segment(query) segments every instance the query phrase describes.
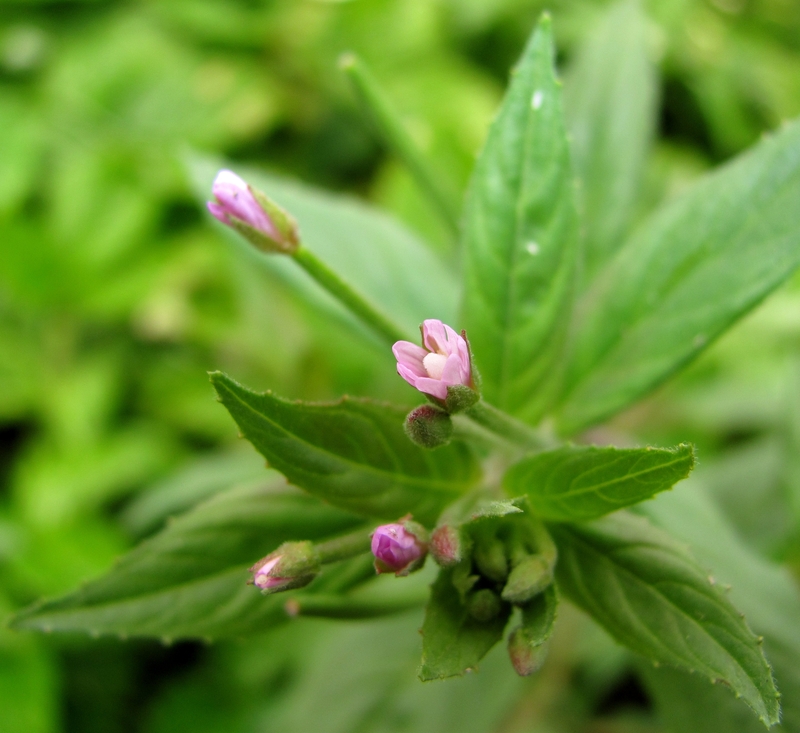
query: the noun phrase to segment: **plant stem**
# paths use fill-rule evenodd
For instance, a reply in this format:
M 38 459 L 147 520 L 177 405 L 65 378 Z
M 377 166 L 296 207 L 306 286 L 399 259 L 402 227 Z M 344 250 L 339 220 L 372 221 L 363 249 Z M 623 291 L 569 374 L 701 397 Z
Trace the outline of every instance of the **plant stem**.
M 392 344 L 399 340 L 407 340 L 407 335 L 380 312 L 310 251 L 301 244 L 291 255 L 316 281 L 388 342 Z
M 454 203 L 454 197 L 447 194 L 441 180 L 417 147 L 401 123 L 399 115 L 390 103 L 373 76 L 362 60 L 351 52 L 341 57 L 340 66 L 349 79 L 360 101 L 372 119 L 386 143 L 408 168 L 416 182 L 452 233 L 457 237 L 459 230 L 459 212 Z
M 369 529 L 362 529 L 355 532 L 315 545 L 315 549 L 323 565 L 354 557 L 370 551 L 371 533 Z
M 480 401 L 463 413 L 484 428 L 497 435 L 521 447 L 541 450 L 550 447 L 549 441 L 535 430 L 481 399 Z

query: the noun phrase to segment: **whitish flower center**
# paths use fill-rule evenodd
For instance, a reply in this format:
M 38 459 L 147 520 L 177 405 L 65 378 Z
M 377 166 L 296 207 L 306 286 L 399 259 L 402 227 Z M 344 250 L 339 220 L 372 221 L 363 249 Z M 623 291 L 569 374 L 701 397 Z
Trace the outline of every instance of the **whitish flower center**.
M 430 378 L 435 379 L 441 379 L 445 365 L 447 360 L 447 356 L 435 353 L 428 353 L 423 359 L 423 365 Z

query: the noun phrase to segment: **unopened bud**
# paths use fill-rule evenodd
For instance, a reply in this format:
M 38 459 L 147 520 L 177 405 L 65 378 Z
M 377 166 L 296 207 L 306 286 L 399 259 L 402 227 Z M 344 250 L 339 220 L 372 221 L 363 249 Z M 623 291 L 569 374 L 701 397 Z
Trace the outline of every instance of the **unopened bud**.
M 212 193 L 215 199 L 207 204 L 209 210 L 215 218 L 234 229 L 260 250 L 266 252 L 292 253 L 298 248 L 299 240 L 297 225 L 294 219 L 281 207 L 264 194 L 252 187 L 232 171 L 223 170 L 218 173 L 212 186 Z
M 487 622 L 497 617 L 500 612 L 502 606 L 502 602 L 499 596 L 490 589 L 480 589 L 470 594 L 467 598 L 466 604 L 468 613 L 475 619 L 480 622 Z
M 546 657 L 548 646 L 544 643 L 536 643 L 521 625 L 510 634 L 508 642 L 508 651 L 511 662 L 518 675 L 523 676 L 528 676 L 540 669 Z
M 375 569 L 379 574 L 383 573 L 394 572 L 396 576 L 404 576 L 422 567 L 427 551 L 427 533 L 422 526 L 408 520 L 400 522 L 379 526 L 372 535 L 371 549 L 375 559 Z
M 512 603 L 519 604 L 524 603 L 540 593 L 553 583 L 553 567 L 551 562 L 542 555 L 529 555 L 516 565 L 510 573 L 502 594 L 503 599 Z
M 469 386 L 458 384 L 447 387 L 447 396 L 445 400 L 445 407 L 448 413 L 453 414 L 466 410 L 474 406 L 480 399 L 480 394 Z
M 456 565 L 462 560 L 463 554 L 463 541 L 460 530 L 456 527 L 451 525 L 444 525 L 435 529 L 431 535 L 430 544 L 430 551 L 435 561 L 442 567 L 450 567 Z
M 253 584 L 266 594 L 304 587 L 310 583 L 321 570 L 321 563 L 312 543 L 306 541 L 302 542 L 288 542 L 283 544 L 276 550 L 260 560 L 249 569 L 253 574 Z
M 453 431 L 453 425 L 450 416 L 443 410 L 433 405 L 423 405 L 416 408 L 409 413 L 405 422 L 405 431 L 409 438 L 416 444 L 422 447 L 431 449 L 446 445 L 450 441 Z
M 506 555 L 504 542 L 492 535 L 479 535 L 476 539 L 473 555 L 474 561 L 482 575 L 496 582 L 503 582 L 508 577 L 508 561 Z

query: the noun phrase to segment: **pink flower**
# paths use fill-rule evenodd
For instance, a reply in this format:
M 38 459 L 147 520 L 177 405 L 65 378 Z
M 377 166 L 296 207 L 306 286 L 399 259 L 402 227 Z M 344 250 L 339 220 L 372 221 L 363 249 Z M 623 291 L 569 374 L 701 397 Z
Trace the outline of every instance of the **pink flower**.
M 403 524 L 395 523 L 379 526 L 372 535 L 371 551 L 375 557 L 375 568 L 378 573 L 384 573 L 393 572 L 397 575 L 406 575 L 421 565 L 421 561 L 427 552 L 427 545 L 416 535 L 407 529 Z
M 440 400 L 446 400 L 448 386 L 463 385 L 473 388 L 470 355 L 467 340 L 439 320 L 429 319 L 423 322 L 421 330 L 424 348 L 406 341 L 397 341 L 392 348 L 397 361 L 397 370 L 399 375 L 418 390 Z
M 272 239 L 277 240 L 279 236 L 275 226 L 270 218 L 256 199 L 247 183 L 232 171 L 222 169 L 217 175 L 212 186 L 212 193 L 217 202 L 207 202 L 208 208 L 212 215 L 226 225 L 232 225 L 231 216 L 261 232 Z

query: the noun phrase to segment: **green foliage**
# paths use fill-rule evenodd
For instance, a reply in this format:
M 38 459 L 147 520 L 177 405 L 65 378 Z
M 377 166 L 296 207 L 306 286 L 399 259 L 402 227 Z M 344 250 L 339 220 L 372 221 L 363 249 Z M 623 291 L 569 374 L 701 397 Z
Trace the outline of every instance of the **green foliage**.
M 695 463 L 694 448 L 688 445 L 682 445 L 672 449 L 624 449 L 581 446 L 567 446 L 533 455 L 513 465 L 506 473 L 503 480 L 504 486 L 511 495 L 527 494 L 533 513 L 546 519 L 558 521 L 577 521 L 594 519 L 616 510 L 638 503 L 672 487 L 676 483 L 689 475 Z
M 422 681 L 427 681 L 463 675 L 476 669 L 478 663 L 501 638 L 511 610 L 510 604 L 504 604 L 497 615 L 488 622 L 477 621 L 469 612 L 460 595 L 455 583 L 456 569 L 443 569 L 432 587 L 421 631 L 423 639 L 422 660 L 419 676 Z
M 211 377 L 220 398 L 244 434 L 267 459 L 270 465 L 283 473 L 292 483 L 336 506 L 377 518 L 394 519 L 410 511 L 419 522 L 431 524 L 446 504 L 455 499 L 479 479 L 479 469 L 467 445 L 454 443 L 431 452 L 409 441 L 404 431 L 404 410 L 365 400 L 344 399 L 335 405 L 316 405 L 285 401 L 268 393 L 257 394 L 245 389 L 220 373 Z
M 800 196 L 800 123 L 790 124 L 729 165 L 719 169 L 656 214 L 627 243 L 582 300 L 580 311 L 583 317 L 576 341 L 566 399 L 560 410 L 560 427 L 567 434 L 607 417 L 644 395 L 699 353 L 726 328 L 789 277 L 800 263 L 800 251 L 796 245 L 799 229 L 791 206 Z
M 564 88 L 564 104 L 577 172 L 580 176 L 585 232 L 583 279 L 588 283 L 621 245 L 636 212 L 656 124 L 658 82 L 648 42 L 648 21 L 638 0 L 622 0 L 613 5 L 571 64 Z
M 14 618 L 15 627 L 54 631 L 85 631 L 95 635 L 148 636 L 169 639 L 238 637 L 286 619 L 282 600 L 264 599 L 247 585 L 247 566 L 285 541 L 298 538 L 323 539 L 358 526 L 359 519 L 279 487 L 280 479 L 276 477 L 256 487 L 223 492 L 179 518 L 120 560 L 109 574 L 64 597 L 35 606 Z
M 561 431 L 572 433 L 622 410 L 674 374 L 667 387 L 577 442 L 668 445 L 691 441 L 702 459 L 699 479 L 649 501 L 640 510 L 690 549 L 759 635 L 782 694 L 782 730 L 800 731 L 796 578 L 783 566 L 800 558 L 794 369 L 800 338 L 796 281 L 709 350 L 704 348 L 792 272 L 797 124 L 692 188 L 695 179 L 800 113 L 796 8 L 789 2 L 554 2 L 566 122 L 577 179 L 573 189 L 547 31 L 527 51 L 511 91 L 536 82 L 553 92 L 536 116 L 520 95 L 517 117 L 502 112 L 479 164 L 521 184 L 488 210 L 473 188 L 463 239 L 471 293 L 506 292 L 506 312 L 465 299 L 466 324 L 456 322 L 460 275 L 451 234 L 402 161 L 453 201 L 464 188 L 512 63 L 542 7 L 538 1 L 360 0 L 356 3 L 142 2 L 7 2 L 0 27 L 0 415 L 0 591 L 4 612 L 100 579 L 19 616 L 32 627 L 173 638 L 247 635 L 247 643 L 161 650 L 157 645 L 0 633 L 0 730 L 116 732 L 389 731 L 630 728 L 750 731 L 760 725 L 740 702 L 699 675 L 635 665 L 653 705 L 600 713 L 632 664 L 609 640 L 581 647 L 585 620 L 564 608 L 539 679 L 523 689 L 512 677 L 500 643 L 475 674 L 431 686 L 416 683 L 418 615 L 346 624 L 286 620 L 282 606 L 244 585 L 247 565 L 276 542 L 344 531 L 364 520 L 276 487 L 256 453 L 232 450 L 235 430 L 209 389 L 204 371 L 218 368 L 282 394 L 327 401 L 346 393 L 409 403 L 415 394 L 394 375 L 391 356 L 358 321 L 289 262 L 222 245 L 191 196 L 203 202 L 218 164 L 243 173 L 298 216 L 307 245 L 409 334 L 428 316 L 468 327 L 490 401 L 532 423 L 550 409 L 562 382 Z M 420 605 L 432 566 L 408 579 L 370 581 L 363 559 L 328 569 L 318 584 L 291 598 L 299 614 L 362 618 Z M 387 152 L 360 122 L 335 61 L 349 47 L 365 57 L 398 114 Z M 526 504 L 499 492 L 503 468 L 521 457 L 511 450 L 485 461 L 484 484 L 453 507 L 452 524 L 498 528 L 520 521 Z M 475 220 L 500 210 L 494 231 L 513 229 L 517 208 L 541 251 L 532 264 L 513 236 L 486 237 Z M 582 295 L 568 370 L 563 356 L 574 281 Z M 366 197 L 400 217 L 398 222 L 353 197 L 323 193 L 323 186 Z M 491 441 L 460 417 L 455 424 L 487 454 Z M 582 218 L 580 272 L 574 272 L 577 224 L 573 197 Z M 527 122 L 536 134 L 531 156 L 518 153 Z M 157 533 L 107 571 L 137 536 Z M 254 171 L 244 160 L 306 180 Z M 596 585 L 593 556 L 579 572 Z M 554 533 L 586 532 L 560 523 Z
M 568 330 L 578 256 L 579 230 L 573 175 L 562 112 L 561 85 L 554 72 L 551 22 L 547 15 L 540 22 L 512 76 L 510 87 L 478 161 L 470 185 L 464 218 L 465 271 L 463 317 L 482 377 L 488 402 L 536 423 L 552 398 Z
M 625 514 L 618 514 L 588 525 L 555 525 L 553 533 L 559 548 L 558 581 L 567 596 L 590 614 L 619 641 L 651 661 L 666 664 L 707 677 L 713 682 L 722 681 L 749 705 L 768 726 L 779 720 L 779 702 L 770 667 L 763 655 L 759 640 L 723 593 L 678 543 L 665 533 L 658 531 L 643 518 Z

